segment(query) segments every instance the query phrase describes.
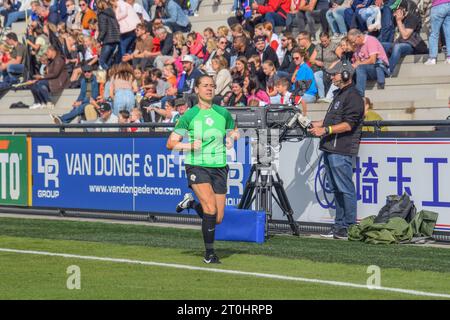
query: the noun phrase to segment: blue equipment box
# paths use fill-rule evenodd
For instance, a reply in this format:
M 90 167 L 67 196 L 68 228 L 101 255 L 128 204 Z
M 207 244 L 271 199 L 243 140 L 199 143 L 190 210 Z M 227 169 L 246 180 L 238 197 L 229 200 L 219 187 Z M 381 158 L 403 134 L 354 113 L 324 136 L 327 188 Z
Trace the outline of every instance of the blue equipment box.
M 241 241 L 263 243 L 265 239 L 265 230 L 266 216 L 265 212 L 259 211 L 239 209 L 228 205 L 225 209 L 224 217 L 222 223 L 216 226 L 215 237 L 216 240 L 231 241 Z

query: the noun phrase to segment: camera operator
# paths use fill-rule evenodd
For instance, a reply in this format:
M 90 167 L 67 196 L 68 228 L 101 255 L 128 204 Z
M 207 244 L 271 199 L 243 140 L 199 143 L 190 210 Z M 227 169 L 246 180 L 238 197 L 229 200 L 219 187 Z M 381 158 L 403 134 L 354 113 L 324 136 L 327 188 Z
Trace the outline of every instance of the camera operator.
M 361 131 L 364 114 L 364 102 L 352 82 L 354 70 L 351 64 L 346 64 L 339 61 L 327 71 L 331 76 L 332 81 L 339 89 L 334 92 L 334 98 L 329 107 L 324 120 L 311 122 L 313 127 L 308 131 L 313 135 L 321 138 L 319 149 L 323 151 L 323 156 L 328 182 L 335 197 L 336 212 L 334 225 L 329 233 L 323 236 L 338 239 L 346 239 L 349 226 L 356 223 L 357 209 L 357 198 L 354 184 L 352 178 L 353 171 L 352 164 L 352 158 L 358 154 Z

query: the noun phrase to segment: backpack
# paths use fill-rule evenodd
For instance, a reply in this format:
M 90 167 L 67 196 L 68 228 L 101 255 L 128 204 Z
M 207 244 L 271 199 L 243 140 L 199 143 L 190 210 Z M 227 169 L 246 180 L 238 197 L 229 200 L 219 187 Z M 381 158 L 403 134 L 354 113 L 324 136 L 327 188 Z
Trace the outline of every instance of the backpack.
M 405 192 L 402 196 L 394 195 L 387 196 L 386 200 L 386 204 L 380 211 L 374 221 L 374 223 L 386 223 L 390 218 L 397 217 L 403 218 L 405 220 L 409 223 L 413 220 L 416 214 L 416 208 L 414 204 Z

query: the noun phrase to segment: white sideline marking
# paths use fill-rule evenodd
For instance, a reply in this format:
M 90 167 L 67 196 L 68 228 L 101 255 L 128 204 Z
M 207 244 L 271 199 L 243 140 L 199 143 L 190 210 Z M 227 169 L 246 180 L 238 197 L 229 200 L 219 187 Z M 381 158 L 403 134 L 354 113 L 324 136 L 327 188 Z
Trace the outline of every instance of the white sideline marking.
M 27 254 L 49 256 L 90 260 L 111 262 L 143 265 L 163 267 L 190 270 L 211 272 L 228 274 L 250 276 L 273 279 L 297 281 L 302 282 L 316 283 L 328 285 L 374 290 L 388 291 L 412 295 L 433 297 L 448 298 L 450 299 L 450 294 L 435 293 L 397 288 L 385 287 L 369 287 L 366 285 L 357 284 L 346 282 L 333 281 L 307 278 L 286 276 L 279 275 L 231 270 L 213 268 L 199 267 L 186 265 L 163 263 L 147 261 L 113 258 L 106 257 L 86 256 L 60 253 L 56 253 L 41 251 L 21 250 L 4 248 L 0 248 L 0 252 L 5 252 L 23 254 Z

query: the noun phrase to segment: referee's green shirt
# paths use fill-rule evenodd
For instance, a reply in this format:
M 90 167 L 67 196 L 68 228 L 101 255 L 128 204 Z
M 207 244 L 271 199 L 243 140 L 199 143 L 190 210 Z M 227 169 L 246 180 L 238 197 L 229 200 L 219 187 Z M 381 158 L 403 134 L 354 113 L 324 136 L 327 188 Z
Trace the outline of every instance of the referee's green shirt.
M 174 132 L 183 136 L 187 133 L 189 134 L 189 140 L 191 143 L 195 140 L 203 141 L 201 150 L 187 152 L 185 160 L 185 164 L 207 167 L 222 167 L 226 166 L 226 147 L 224 143 L 224 137 L 226 136 L 227 130 L 231 130 L 235 128 L 235 124 L 230 113 L 227 109 L 214 104 L 208 109 L 200 109 L 197 104 L 194 106 L 183 115 L 179 119 L 175 127 Z

